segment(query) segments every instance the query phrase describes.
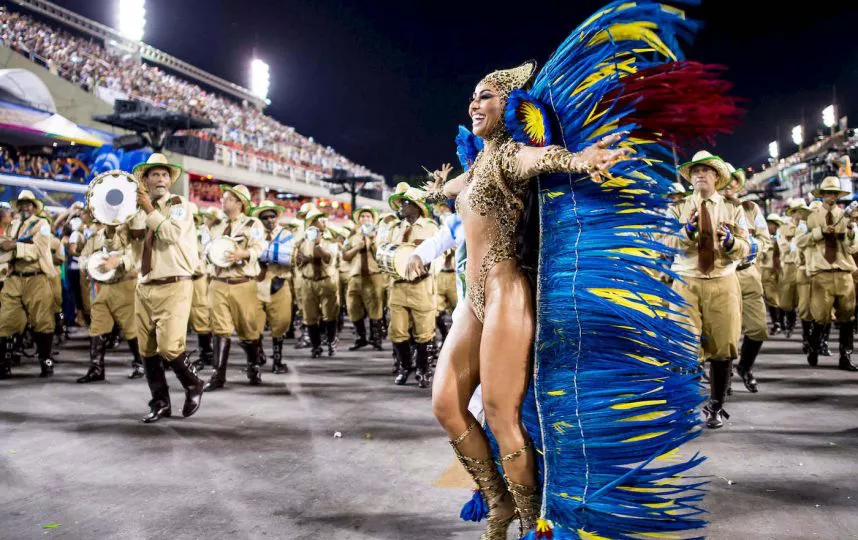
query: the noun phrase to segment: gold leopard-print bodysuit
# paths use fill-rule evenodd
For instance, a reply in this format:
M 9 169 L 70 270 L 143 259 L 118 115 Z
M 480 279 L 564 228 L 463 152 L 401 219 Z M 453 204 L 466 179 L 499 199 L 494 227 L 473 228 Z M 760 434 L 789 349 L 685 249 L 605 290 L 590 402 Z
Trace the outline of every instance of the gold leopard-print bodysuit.
M 498 142 L 489 140 L 466 174 L 465 185 L 456 198 L 456 207 L 461 216 L 467 249 L 466 282 L 466 295 L 479 321 L 484 323 L 485 311 L 485 281 L 491 269 L 501 261 L 515 258 L 516 231 L 523 207 L 522 199 L 529 179 L 541 173 L 585 171 L 586 167 L 577 154 L 573 154 L 561 147 L 533 148 L 508 139 Z

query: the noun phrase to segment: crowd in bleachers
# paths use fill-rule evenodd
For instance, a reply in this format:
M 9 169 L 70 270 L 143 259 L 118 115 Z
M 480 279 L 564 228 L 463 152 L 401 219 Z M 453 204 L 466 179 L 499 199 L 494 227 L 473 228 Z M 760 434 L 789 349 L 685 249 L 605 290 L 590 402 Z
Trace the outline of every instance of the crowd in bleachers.
M 214 122 L 220 128 L 205 133 L 206 138 L 267 158 L 312 169 L 329 176 L 334 168 L 345 169 L 356 175 L 371 175 L 369 170 L 350 161 L 333 150 L 295 132 L 294 128 L 283 125 L 248 103 L 238 103 L 203 89 L 166 72 L 156 66 L 140 62 L 129 56 L 117 56 L 96 40 L 77 36 L 36 20 L 30 16 L 0 8 L 0 42 L 26 55 L 42 61 L 49 70 L 91 92 L 100 87 L 124 93 L 129 97 L 143 100 L 157 106 L 178 111 Z
M 28 154 L 4 147 L 0 147 L 0 173 L 31 177 L 35 178 L 85 181 L 87 172 L 83 165 L 78 160 L 67 158 L 60 158 L 37 154 Z

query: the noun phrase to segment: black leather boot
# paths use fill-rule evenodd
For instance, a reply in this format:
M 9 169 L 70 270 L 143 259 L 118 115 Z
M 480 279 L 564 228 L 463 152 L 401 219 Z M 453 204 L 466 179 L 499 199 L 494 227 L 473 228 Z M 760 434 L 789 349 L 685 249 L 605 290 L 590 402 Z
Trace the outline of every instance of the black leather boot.
M 428 343 L 415 343 L 416 355 L 416 372 L 415 377 L 419 388 L 424 389 L 430 387 L 432 375 L 429 365 L 429 360 Z
M 37 353 L 41 370 L 39 377 L 45 378 L 53 375 L 54 360 L 51 356 L 53 344 L 53 333 L 42 333 L 34 332 L 34 339 L 36 346 Z
M 703 410 L 706 415 L 706 427 L 710 429 L 717 429 L 723 426 L 723 419 L 729 419 L 729 415 L 723 408 L 725 403 L 727 386 L 731 369 L 731 365 L 730 361 L 724 360 L 710 360 L 710 402 L 705 406 Z
M 264 350 L 264 344 L 262 335 L 261 334 L 257 341 L 258 357 L 257 366 L 263 366 L 267 364 L 267 356 Z
M 337 335 L 338 329 L 338 324 L 336 320 L 334 321 L 326 321 L 325 323 L 328 348 L 328 356 L 330 357 L 335 356 L 339 340 Z
M 213 365 L 214 358 L 213 341 L 213 337 L 212 333 L 200 333 L 198 336 L 199 361 L 202 366 L 209 365 Z
M 785 336 L 788 340 L 790 338 L 794 330 L 796 321 L 796 310 L 791 310 L 786 313 L 786 317 Z
M 106 349 L 110 350 L 114 349 L 118 345 L 120 330 L 119 326 L 115 323 L 114 326 L 110 333 L 107 336 L 105 345 Z
M 77 379 L 76 383 L 87 383 L 105 380 L 104 364 L 105 348 L 105 341 L 103 336 L 90 336 L 90 367 L 85 375 Z
M 853 344 L 854 336 L 852 332 L 852 327 L 851 323 L 846 322 L 840 324 L 839 343 L 839 362 L 838 369 L 851 372 L 858 371 L 858 367 L 851 363 L 851 356 L 853 349 Z
M 160 356 L 144 357 L 144 369 L 146 378 L 152 398 L 149 403 L 149 413 L 141 420 L 145 423 L 152 423 L 157 421 L 164 417 L 171 417 L 171 410 L 170 397 L 163 364 L 163 358 Z
M 370 344 L 367 338 L 367 333 L 365 321 L 367 319 L 363 318 L 356 321 L 353 321 L 353 323 L 357 337 L 353 346 L 349 347 L 349 351 L 358 350 Z
M 769 314 L 771 321 L 771 326 L 770 333 L 772 336 L 776 335 L 780 332 L 781 328 L 779 314 L 779 308 L 772 306 L 768 307 Z
M 448 333 L 448 329 L 445 321 L 444 312 L 436 315 L 435 322 L 436 320 L 436 327 L 439 332 L 441 336 L 441 343 L 443 344 L 446 339 Z
M 21 359 L 25 354 L 24 337 L 26 331 L 15 334 L 11 339 L 12 349 L 10 360 L 10 365 L 15 366 L 19 366 L 21 363 Z
M 272 336 L 272 372 L 276 374 L 288 373 L 289 369 L 286 363 L 283 361 L 282 350 L 284 342 L 284 337 L 276 338 Z
M 251 386 L 252 385 L 259 385 L 262 383 L 260 366 L 259 361 L 259 347 L 258 340 L 242 340 L 240 344 L 246 355 L 246 375 Z
M 11 374 L 12 339 L 5 337 L 0 337 L 0 379 L 7 379 Z
M 829 324 L 824 325 L 821 336 L 821 342 L 819 351 L 820 356 L 831 356 L 829 345 L 829 338 L 831 326 L 831 323 L 827 323 Z
M 382 345 L 382 324 L 383 324 L 381 320 L 370 320 L 370 335 L 369 342 L 375 350 L 379 351 L 383 350 Z
M 410 341 L 403 341 L 405 342 L 393 343 L 394 351 L 397 358 L 398 367 L 397 374 L 394 382 L 398 385 L 402 385 L 406 384 L 408 376 L 413 370 L 412 355 Z
M 321 336 L 321 330 L 319 324 L 307 325 L 307 334 L 308 334 L 311 346 L 311 358 L 318 358 L 322 355 Z
M 810 366 L 814 367 L 818 365 L 818 358 L 820 353 L 820 349 L 823 329 L 823 325 L 813 322 L 812 324 L 809 342 L 809 347 L 807 355 L 807 361 Z
M 230 338 L 223 336 L 214 336 L 213 359 L 213 371 L 208 382 L 203 389 L 206 391 L 210 391 L 222 388 L 226 381 L 226 374 L 231 343 Z
M 743 340 L 740 356 L 740 360 L 737 367 L 737 372 L 742 379 L 745 386 L 749 392 L 754 393 L 758 392 L 757 382 L 753 374 L 752 369 L 759 352 L 762 345 L 762 341 L 757 341 L 745 336 Z
M 810 335 L 813 325 L 812 321 L 801 320 L 802 330 L 802 353 L 806 355 L 809 351 L 810 345 Z
M 55 313 L 55 315 L 54 342 L 58 345 L 61 343 L 65 334 L 64 327 L 64 316 L 62 312 Z
M 170 362 L 174 372 L 185 391 L 185 400 L 182 411 L 183 417 L 189 417 L 196 413 L 200 406 L 205 385 L 190 368 L 190 363 L 187 351 L 183 352 L 180 356 Z
M 128 339 L 127 343 L 132 354 L 132 371 L 127 378 L 131 379 L 136 379 L 144 376 L 143 362 L 139 350 L 139 343 L 137 337 Z

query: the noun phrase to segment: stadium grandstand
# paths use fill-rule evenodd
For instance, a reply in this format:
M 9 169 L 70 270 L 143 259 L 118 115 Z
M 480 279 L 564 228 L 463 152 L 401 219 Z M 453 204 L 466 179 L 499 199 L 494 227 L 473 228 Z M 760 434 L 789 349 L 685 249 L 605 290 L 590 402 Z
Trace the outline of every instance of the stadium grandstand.
M 384 178 L 264 113 L 265 99 L 245 88 L 204 71 L 144 43 L 125 38 L 118 31 L 43 0 L 7 0 L 0 3 L 0 161 L 0 200 L 11 200 L 21 186 L 40 189 L 51 205 L 66 206 L 71 200 L 81 200 L 88 181 L 95 173 L 143 161 L 146 149 L 121 144 L 128 132 L 95 120 L 95 116 L 112 114 L 116 101 L 133 100 L 158 109 L 172 111 L 215 124 L 209 129 L 179 131 L 165 146 L 172 160 L 183 165 L 188 174 L 175 189 L 205 207 L 219 203 L 221 184 L 244 184 L 251 188 L 256 203 L 268 198 L 286 207 L 288 214 L 310 199 L 331 212 L 335 218 L 348 216 L 350 198 L 325 178 L 355 176 L 367 179 L 357 203 L 380 207 L 384 194 Z

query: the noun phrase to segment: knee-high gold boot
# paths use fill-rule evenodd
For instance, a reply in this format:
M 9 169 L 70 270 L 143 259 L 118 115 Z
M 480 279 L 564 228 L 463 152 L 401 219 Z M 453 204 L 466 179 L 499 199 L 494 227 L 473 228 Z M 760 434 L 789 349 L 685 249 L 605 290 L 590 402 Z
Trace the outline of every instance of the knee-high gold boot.
M 516 506 L 520 524 L 520 537 L 523 538 L 527 533 L 536 528 L 541 509 L 541 503 L 542 497 L 538 486 L 526 486 L 512 481 L 508 476 L 504 475 L 508 490 L 511 494 L 514 500 Z M 515 459 L 523 455 L 531 449 L 530 444 L 511 454 L 502 457 L 501 462 L 506 463 Z
M 482 495 L 489 508 L 486 531 L 481 535 L 480 540 L 506 540 L 508 527 L 515 517 L 515 512 L 506 518 L 499 518 L 494 514 L 499 501 L 508 493 L 503 480 L 491 456 L 484 458 L 475 458 L 463 455 L 459 450 L 458 446 L 471 432 L 477 424 L 475 422 L 461 435 L 455 440 L 450 442 L 458 459 L 477 484 Z

